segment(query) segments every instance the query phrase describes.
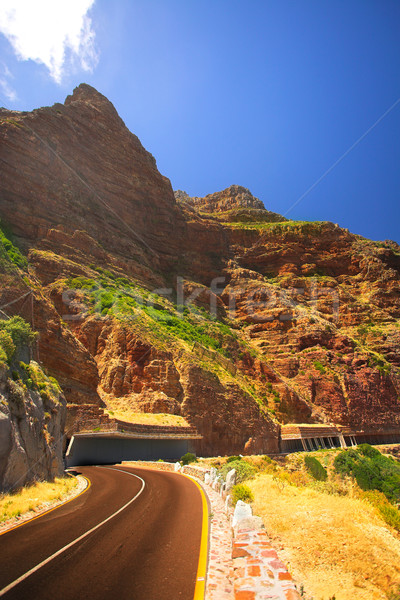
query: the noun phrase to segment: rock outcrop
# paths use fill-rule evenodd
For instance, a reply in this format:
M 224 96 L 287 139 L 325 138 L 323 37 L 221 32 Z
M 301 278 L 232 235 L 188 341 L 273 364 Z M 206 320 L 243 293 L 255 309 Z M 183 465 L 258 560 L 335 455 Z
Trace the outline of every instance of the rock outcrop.
M 49 480 L 64 473 L 62 454 L 63 450 L 63 436 L 66 413 L 66 400 L 55 382 L 51 382 L 36 363 L 32 362 L 27 365 L 31 389 L 20 379 L 15 380 L 16 369 L 12 374 L 6 366 L 0 366 L 0 488 L 2 492 L 18 488 L 25 484 L 38 480 Z M 41 381 L 41 389 L 37 388 L 32 381 L 32 372 Z
M 248 189 L 238 185 L 233 185 L 222 191 L 210 194 L 204 197 L 190 197 L 186 192 L 179 190 L 175 192 L 175 198 L 180 201 L 188 204 L 196 208 L 197 210 L 211 213 L 218 212 L 224 212 L 235 209 L 250 208 L 261 210 L 265 210 L 263 202 L 252 195 Z
M 177 202 L 185 207 L 189 207 L 199 213 L 209 214 L 218 220 L 243 221 L 243 222 L 250 221 L 282 222 L 288 220 L 284 217 L 271 211 L 266 210 L 262 201 L 252 195 L 248 189 L 237 185 L 232 185 L 224 190 L 210 194 L 204 197 L 190 197 L 186 192 L 179 190 L 174 192 Z

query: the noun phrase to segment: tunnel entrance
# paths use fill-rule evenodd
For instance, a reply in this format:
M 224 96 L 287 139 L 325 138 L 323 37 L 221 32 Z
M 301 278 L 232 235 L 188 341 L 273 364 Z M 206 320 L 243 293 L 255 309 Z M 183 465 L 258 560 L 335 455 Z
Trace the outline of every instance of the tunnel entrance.
M 137 460 L 156 461 L 160 459 L 167 461 L 175 461 L 179 459 L 186 453 L 192 451 L 192 444 L 190 439 L 168 438 L 136 438 L 128 435 L 116 434 L 93 433 L 91 434 L 76 434 L 70 440 L 65 459 L 67 467 L 84 465 L 101 464 L 112 464 L 124 461 Z

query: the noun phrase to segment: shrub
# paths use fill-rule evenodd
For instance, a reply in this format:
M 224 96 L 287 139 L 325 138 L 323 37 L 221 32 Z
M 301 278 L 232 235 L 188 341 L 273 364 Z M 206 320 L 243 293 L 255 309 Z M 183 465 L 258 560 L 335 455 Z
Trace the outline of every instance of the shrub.
M 320 361 L 316 360 L 314 362 L 314 366 L 317 370 L 323 374 L 327 373 L 325 368 Z
M 365 456 L 372 458 L 376 457 L 381 455 L 381 454 L 377 448 L 375 448 L 369 444 L 363 443 L 358 446 L 357 449 L 360 452 Z
M 335 457 L 334 463 L 334 467 L 337 473 L 341 475 L 351 475 L 353 465 L 358 456 L 357 452 L 353 449 L 348 449 L 350 450 L 343 451 Z
M 242 457 L 240 456 L 230 456 L 227 460 L 226 462 L 228 463 L 236 461 L 242 460 Z
M 304 460 L 306 468 L 315 479 L 319 481 L 326 481 L 328 475 L 326 470 L 320 462 L 319 460 L 312 456 L 306 455 Z
M 392 505 L 386 497 L 385 494 L 376 490 L 371 490 L 363 493 L 363 498 L 367 500 L 371 504 L 378 509 L 384 521 L 390 526 L 394 528 L 398 531 L 400 531 L 400 513 L 398 509 Z
M 234 506 L 239 499 L 244 502 L 252 502 L 254 499 L 253 493 L 247 485 L 240 483 L 232 487 L 231 494 L 231 499 Z
M 0 344 L 0 366 L 3 365 L 5 365 L 7 362 L 7 356 L 4 350 Z
M 198 460 L 195 454 L 189 452 L 187 453 L 181 457 L 180 461 L 182 464 L 183 465 L 187 465 L 194 462 L 198 462 L 196 461 Z
M 11 336 L 7 331 L 0 328 L 0 362 L 6 363 L 4 362 L 10 363 L 11 360 L 15 352 L 16 347 Z
M 359 448 L 341 452 L 335 459 L 334 464 L 335 469 L 339 474 L 352 476 L 362 490 L 377 490 L 383 493 L 390 502 L 400 502 L 400 465 L 394 460 L 381 454 L 377 449 L 372 447 L 367 444 L 362 444 Z
M 398 509 L 392 505 L 388 503 L 387 505 L 382 505 L 379 510 L 384 520 L 388 525 L 392 527 L 398 531 L 400 531 L 400 513 Z
M 227 474 L 231 469 L 236 469 L 236 482 L 240 483 L 247 479 L 253 477 L 256 472 L 256 468 L 245 461 L 241 459 L 242 460 L 233 461 L 222 466 L 219 472 L 225 479 Z
M 29 324 L 19 316 L 15 316 L 10 319 L 5 321 L 0 321 L 0 337 L 5 338 L 8 334 L 15 346 L 26 345 L 30 345 L 37 338 L 37 334 L 33 332 Z

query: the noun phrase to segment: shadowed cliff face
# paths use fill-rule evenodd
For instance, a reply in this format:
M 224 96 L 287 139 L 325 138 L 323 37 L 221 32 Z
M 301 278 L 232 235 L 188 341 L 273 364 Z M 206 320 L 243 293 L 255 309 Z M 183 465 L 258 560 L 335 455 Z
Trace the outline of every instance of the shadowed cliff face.
M 237 185 L 199 199 L 172 190 L 170 182 L 158 172 L 154 159 L 127 129 L 110 102 L 90 86 L 82 85 L 62 104 L 25 113 L 0 110 L 0 216 L 3 229 L 0 302 L 10 314 L 22 314 L 40 333 L 39 358 L 62 385 L 73 415 L 76 405 L 105 405 L 115 399 L 138 411 L 181 413 L 204 434 L 201 453 L 276 452 L 280 422 L 331 422 L 366 430 L 400 428 L 400 247 L 394 242 L 374 243 L 330 223 L 293 222 L 267 210 L 248 190 Z M 29 265 L 18 265 L 9 244 L 21 249 Z M 31 289 L 33 300 L 18 299 Z

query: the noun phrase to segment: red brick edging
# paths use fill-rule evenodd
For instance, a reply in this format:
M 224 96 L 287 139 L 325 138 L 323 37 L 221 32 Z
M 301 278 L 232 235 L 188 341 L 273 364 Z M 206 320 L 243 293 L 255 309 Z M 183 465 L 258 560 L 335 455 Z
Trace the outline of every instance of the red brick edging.
M 297 591 L 291 576 L 284 563 L 280 561 L 276 551 L 272 547 L 265 531 L 239 527 L 233 543 L 232 553 L 234 574 L 234 600 L 300 600 L 300 595 Z

